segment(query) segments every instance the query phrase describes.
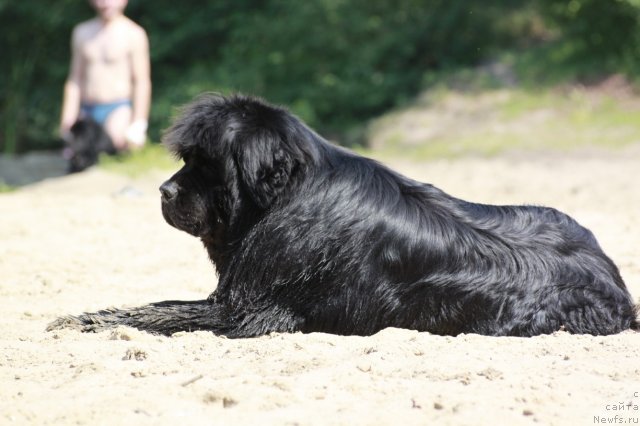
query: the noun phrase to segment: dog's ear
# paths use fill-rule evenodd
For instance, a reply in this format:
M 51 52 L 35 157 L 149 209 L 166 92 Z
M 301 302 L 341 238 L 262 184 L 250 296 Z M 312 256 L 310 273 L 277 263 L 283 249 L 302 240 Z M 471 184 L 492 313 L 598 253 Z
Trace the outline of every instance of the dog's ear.
M 240 141 L 241 147 L 237 157 L 239 170 L 246 188 L 256 205 L 263 209 L 269 207 L 277 197 L 285 191 L 295 170 L 297 162 L 280 139 L 276 135 L 262 134 Z

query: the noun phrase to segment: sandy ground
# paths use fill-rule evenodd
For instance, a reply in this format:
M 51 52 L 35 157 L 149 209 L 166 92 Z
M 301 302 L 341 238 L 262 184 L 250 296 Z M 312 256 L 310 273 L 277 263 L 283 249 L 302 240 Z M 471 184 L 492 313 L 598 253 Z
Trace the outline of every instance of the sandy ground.
M 196 299 L 205 297 L 215 286 L 215 275 L 198 240 L 165 225 L 160 213 L 157 185 L 171 173 L 154 173 L 136 180 L 94 169 L 81 175 L 52 179 L 0 196 L 0 295 L 3 313 L 0 317 L 0 424 L 66 425 L 71 424 L 207 425 L 214 424 L 474 425 L 521 424 L 585 425 L 612 422 L 640 423 L 640 333 L 627 332 L 609 337 L 574 336 L 564 333 L 533 338 L 493 338 L 474 335 L 440 337 L 408 330 L 388 329 L 370 337 L 344 337 L 322 334 L 276 334 L 255 339 L 233 340 L 201 332 L 160 337 L 126 328 L 95 334 L 81 334 L 74 331 L 44 332 L 47 323 L 61 315 L 114 306 L 131 306 L 168 299 Z M 640 193 L 638 189 L 639 149 L 619 154 L 595 154 L 557 158 L 545 156 L 441 161 L 424 164 L 392 163 L 393 167 L 465 199 L 493 203 L 525 203 L 550 205 L 566 211 L 595 232 L 605 250 L 616 261 L 636 301 L 640 296 Z

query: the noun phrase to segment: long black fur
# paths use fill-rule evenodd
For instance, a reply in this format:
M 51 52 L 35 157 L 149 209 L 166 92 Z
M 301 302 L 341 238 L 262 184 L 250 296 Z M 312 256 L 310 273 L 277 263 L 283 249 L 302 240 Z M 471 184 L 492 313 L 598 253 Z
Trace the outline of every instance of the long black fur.
M 550 208 L 526 206 L 495 206 L 465 202 L 430 185 L 413 181 L 379 164 L 328 143 L 285 110 L 250 97 L 206 95 L 187 107 L 164 136 L 165 145 L 186 165 L 161 187 L 163 214 L 168 223 L 201 239 L 220 276 L 217 288 L 207 300 L 188 302 L 168 301 L 126 310 L 109 310 L 58 319 L 49 328 L 74 327 L 87 331 L 125 324 L 162 335 L 184 330 L 206 330 L 231 337 L 250 337 L 272 332 L 323 332 L 347 335 L 370 335 L 386 327 L 401 327 L 445 335 L 476 333 L 487 335 L 530 336 L 564 330 L 602 336 L 638 327 L 635 306 L 614 263 L 603 253 L 592 233 L 565 214 Z

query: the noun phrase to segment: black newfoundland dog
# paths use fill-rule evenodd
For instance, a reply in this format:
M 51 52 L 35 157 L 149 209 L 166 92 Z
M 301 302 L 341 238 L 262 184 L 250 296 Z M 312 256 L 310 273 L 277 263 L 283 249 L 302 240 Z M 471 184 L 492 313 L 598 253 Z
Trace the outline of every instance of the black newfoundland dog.
M 250 97 L 206 95 L 187 107 L 165 135 L 164 142 L 171 151 L 184 160 L 184 167 L 161 186 L 163 216 L 170 225 L 201 239 L 220 276 L 217 288 L 205 301 L 167 301 L 129 309 L 112 309 L 57 319 L 49 328 L 72 327 L 90 332 L 122 324 L 166 336 L 177 331 L 206 330 L 230 337 L 250 337 L 272 332 L 324 332 L 345 335 L 370 335 L 386 327 L 408 328 L 443 335 L 470 333 L 500 336 L 532 336 L 564 329 L 572 333 L 606 335 L 638 327 L 635 307 L 615 264 L 603 253 L 592 233 L 564 214 L 551 208 L 524 206 L 496 206 L 471 203 L 453 197 L 428 184 L 413 181 L 377 163 L 328 143 L 287 111 Z
M 91 118 L 83 118 L 76 121 L 70 129 L 70 134 L 65 151 L 65 155 L 68 160 L 68 172 L 72 173 L 80 172 L 98 163 L 100 153 L 105 153 L 109 155 L 116 155 L 116 150 L 111 139 L 101 125 Z

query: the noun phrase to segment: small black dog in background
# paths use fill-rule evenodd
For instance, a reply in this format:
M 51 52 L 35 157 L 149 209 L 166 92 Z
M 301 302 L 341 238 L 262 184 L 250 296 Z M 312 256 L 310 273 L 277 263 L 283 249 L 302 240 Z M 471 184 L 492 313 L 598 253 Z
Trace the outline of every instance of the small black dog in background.
M 100 124 L 90 118 L 83 118 L 76 121 L 71 128 L 65 155 L 69 159 L 68 172 L 73 173 L 80 172 L 96 164 L 101 153 L 112 155 L 116 154 L 116 150 L 111 139 Z

